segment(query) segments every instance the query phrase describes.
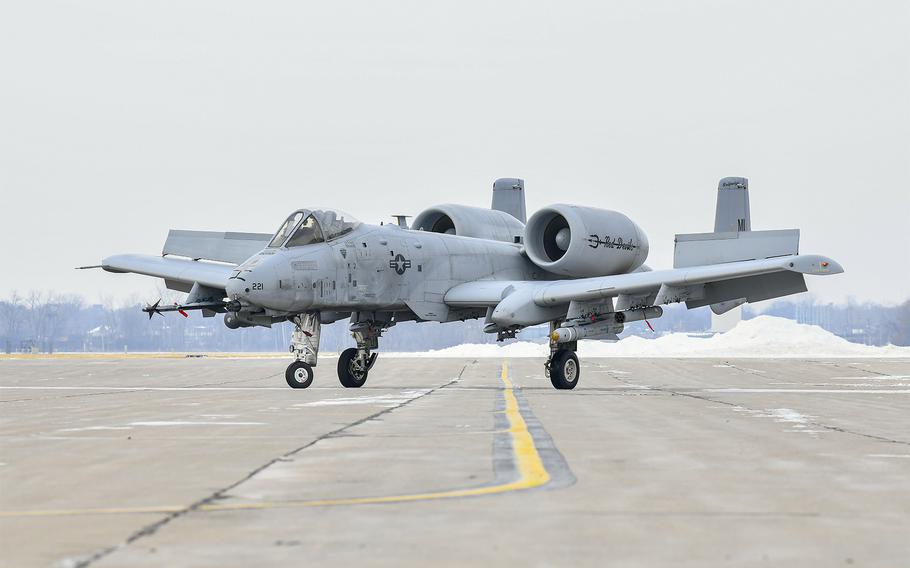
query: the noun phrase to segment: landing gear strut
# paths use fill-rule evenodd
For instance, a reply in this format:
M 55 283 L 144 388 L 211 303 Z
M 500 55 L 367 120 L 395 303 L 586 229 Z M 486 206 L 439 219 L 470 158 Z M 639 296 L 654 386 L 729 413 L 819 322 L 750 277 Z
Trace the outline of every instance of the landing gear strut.
M 560 344 L 555 342 L 551 336 L 550 345 L 550 355 L 545 365 L 545 374 L 549 377 L 554 388 L 562 390 L 570 390 L 575 388 L 580 377 L 580 365 L 576 355 L 577 341 L 568 342 Z M 559 322 L 550 322 L 551 335 L 559 326 Z
M 286 382 L 293 388 L 308 388 L 312 383 L 314 374 L 313 369 L 317 363 L 321 325 L 319 319 L 318 313 L 306 313 L 297 315 L 292 320 L 295 326 L 289 350 L 294 355 L 295 361 L 286 369 Z
M 350 329 L 358 347 L 345 349 L 339 357 L 337 370 L 339 379 L 342 385 L 347 388 L 360 388 L 366 382 L 369 371 L 375 363 L 378 354 L 372 351 L 378 348 L 378 340 L 384 330 L 394 324 L 393 322 L 382 322 L 370 320 L 356 320 L 352 318 Z

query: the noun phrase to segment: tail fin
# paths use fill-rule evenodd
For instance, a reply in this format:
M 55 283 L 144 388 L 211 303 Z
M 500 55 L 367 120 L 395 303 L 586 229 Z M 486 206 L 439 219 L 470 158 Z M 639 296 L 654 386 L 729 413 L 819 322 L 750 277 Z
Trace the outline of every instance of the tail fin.
M 739 232 L 751 230 L 750 208 L 748 186 L 748 179 L 739 177 L 727 177 L 720 180 L 718 187 L 714 232 L 718 233 L 725 232 Z
M 799 229 L 760 231 L 752 231 L 748 187 L 748 179 L 739 177 L 728 177 L 720 180 L 718 187 L 714 232 L 709 233 L 675 235 L 674 268 L 713 264 L 798 254 Z
M 493 193 L 491 209 L 501 211 L 511 215 L 523 223 L 526 223 L 526 211 L 524 189 L 524 180 L 515 178 L 502 178 L 496 180 L 493 185 Z

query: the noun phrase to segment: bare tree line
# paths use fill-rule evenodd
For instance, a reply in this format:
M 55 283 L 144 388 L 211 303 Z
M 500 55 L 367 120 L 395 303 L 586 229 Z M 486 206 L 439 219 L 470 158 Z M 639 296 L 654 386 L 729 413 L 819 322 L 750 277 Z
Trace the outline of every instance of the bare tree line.
M 28 337 L 30 342 L 37 348 L 46 352 L 54 352 L 56 341 L 72 316 L 82 308 L 83 303 L 80 297 L 73 295 L 63 295 L 52 292 L 32 291 L 23 297 L 14 291 L 6 301 L 0 303 L 0 320 L 3 324 L 7 353 L 14 349 L 13 343 L 23 337 Z
M 14 292 L 5 300 L 0 301 L 0 345 L 6 353 L 21 352 L 87 351 L 102 352 L 127 351 L 286 351 L 291 333 L 290 324 L 278 324 L 270 328 L 249 328 L 231 330 L 224 326 L 222 316 L 204 318 L 197 312 L 192 312 L 187 319 L 174 313 L 149 319 L 140 309 L 141 303 L 134 300 L 117 304 L 109 296 L 97 304 L 87 304 L 80 296 L 34 291 L 24 295 Z M 424 324 L 418 329 L 410 321 L 395 327 L 383 339 L 383 349 L 406 351 L 440 348 L 467 342 L 475 344 L 495 339 L 481 330 L 482 321 L 462 324 Z M 343 321 L 322 327 L 322 350 L 337 351 L 354 344 L 347 331 L 348 322 Z M 182 299 L 180 294 L 161 289 L 162 304 Z
M 93 351 L 98 352 L 129 351 L 286 351 L 290 337 L 290 324 L 277 324 L 270 329 L 262 328 L 228 329 L 223 324 L 222 317 L 204 318 L 198 313 L 191 313 L 188 319 L 172 313 L 166 317 L 156 316 L 151 320 L 139 309 L 141 304 L 137 299 L 116 303 L 110 296 L 95 304 L 87 304 L 81 296 L 50 291 L 31 291 L 26 294 L 13 293 L 0 302 L 0 347 L 7 353 L 16 352 Z M 804 301 L 778 302 L 764 309 L 764 313 L 820 325 L 836 334 L 859 343 L 910 345 L 910 301 L 891 307 L 872 304 L 838 306 Z M 482 332 L 482 319 L 448 324 L 406 322 L 393 327 L 382 339 L 382 349 L 388 351 L 417 351 L 442 348 L 463 343 L 490 343 L 495 337 Z M 664 317 L 651 323 L 658 332 L 700 332 L 710 328 L 710 316 L 707 310 L 687 310 L 677 306 L 666 309 Z M 347 329 L 347 320 L 323 327 L 321 348 L 325 351 L 338 351 L 353 344 Z M 519 339 L 543 341 L 545 329 L 532 329 L 523 331 Z M 181 295 L 161 287 L 160 296 L 164 303 L 180 300 Z M 632 324 L 626 332 L 650 336 L 650 329 Z M 745 317 L 752 317 L 758 313 L 747 309 Z

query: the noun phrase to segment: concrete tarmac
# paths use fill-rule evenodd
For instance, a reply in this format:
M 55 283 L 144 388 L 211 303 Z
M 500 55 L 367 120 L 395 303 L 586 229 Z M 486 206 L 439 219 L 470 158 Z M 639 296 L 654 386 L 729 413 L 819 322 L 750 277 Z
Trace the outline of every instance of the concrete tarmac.
M 101 566 L 466 565 L 697 566 L 910 566 L 910 360 L 584 359 L 580 386 L 573 391 L 554 391 L 542 371 L 542 360 L 387 358 L 381 356 L 362 389 L 342 389 L 334 375 L 335 358 L 321 358 L 313 388 L 295 391 L 285 386 L 283 359 L 163 359 L 119 358 L 0 360 L 0 566 Z

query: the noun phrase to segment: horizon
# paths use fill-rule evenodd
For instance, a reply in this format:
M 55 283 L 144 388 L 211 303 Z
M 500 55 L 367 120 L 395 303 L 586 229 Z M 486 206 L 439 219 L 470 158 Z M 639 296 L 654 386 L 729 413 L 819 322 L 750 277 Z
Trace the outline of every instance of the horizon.
M 0 46 L 6 74 L 0 97 L 0 187 L 4 188 L 0 228 L 7 279 L 0 286 L 0 298 L 14 290 L 53 289 L 93 299 L 152 298 L 154 283 L 143 277 L 72 270 L 122 252 L 158 254 L 169 228 L 272 233 L 289 211 L 316 204 L 339 207 L 372 224 L 448 201 L 489 207 L 493 179 L 512 176 L 525 179 L 529 214 L 548 203 L 565 202 L 623 211 L 644 229 L 652 246 L 648 264 L 656 269 L 672 266 L 673 234 L 711 230 L 717 182 L 726 175 L 750 178 L 753 229 L 801 229 L 801 252 L 828 255 L 845 267 L 845 274 L 810 282 L 810 292 L 822 302 L 875 301 L 896 305 L 910 298 L 910 236 L 906 232 L 910 171 L 910 14 L 902 2 L 833 5 L 820 1 L 743 4 L 686 3 L 664 2 L 569 9 L 557 20 L 543 3 L 431 5 L 387 4 L 287 6 L 250 18 L 243 4 L 207 3 L 181 6 L 181 18 L 131 3 L 8 5 L 2 9 Z

